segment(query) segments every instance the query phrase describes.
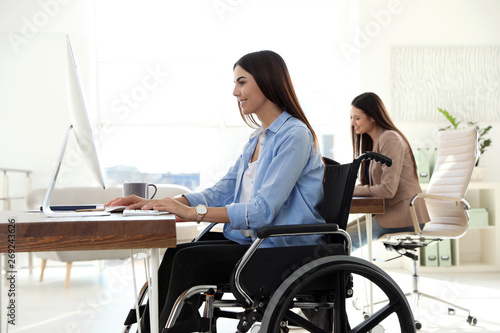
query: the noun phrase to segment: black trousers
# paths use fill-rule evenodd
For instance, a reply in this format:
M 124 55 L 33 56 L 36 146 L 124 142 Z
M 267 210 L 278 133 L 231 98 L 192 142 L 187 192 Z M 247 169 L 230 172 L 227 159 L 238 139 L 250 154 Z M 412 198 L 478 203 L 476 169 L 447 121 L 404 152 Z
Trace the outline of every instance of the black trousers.
M 236 265 L 250 245 L 241 245 L 223 238 L 222 234 L 210 233 L 212 239 L 193 243 L 180 244 L 175 248 L 168 249 L 163 258 L 158 272 L 159 290 L 159 302 L 160 316 L 159 320 L 160 330 L 164 328 L 174 304 L 179 295 L 189 288 L 197 285 L 210 284 L 216 285 L 230 282 L 231 275 Z M 296 269 L 308 262 L 324 256 L 336 254 L 344 254 L 343 244 L 322 244 L 317 245 L 274 248 L 264 248 L 257 250 L 252 259 L 247 265 L 240 280 L 244 288 L 251 294 L 255 294 L 259 291 L 266 295 L 270 294 Z M 189 304 L 185 304 L 177 322 L 198 317 L 199 302 L 195 300 Z M 149 323 L 149 308 L 146 308 L 141 324 L 142 332 L 150 332 Z
M 201 241 L 194 243 L 190 243 L 178 244 L 176 248 L 168 248 L 159 267 L 158 276 L 159 285 L 158 288 L 160 317 L 159 319 L 160 331 L 164 328 L 174 304 L 179 295 L 191 287 L 204 284 L 214 284 L 229 283 L 230 277 L 235 265 L 241 258 L 249 246 L 240 244 L 224 239 L 216 239 L 221 237 L 216 236 L 214 240 Z M 196 303 L 184 307 L 178 321 L 194 318 L 198 316 Z M 150 332 L 149 303 L 141 321 L 141 326 L 142 332 Z

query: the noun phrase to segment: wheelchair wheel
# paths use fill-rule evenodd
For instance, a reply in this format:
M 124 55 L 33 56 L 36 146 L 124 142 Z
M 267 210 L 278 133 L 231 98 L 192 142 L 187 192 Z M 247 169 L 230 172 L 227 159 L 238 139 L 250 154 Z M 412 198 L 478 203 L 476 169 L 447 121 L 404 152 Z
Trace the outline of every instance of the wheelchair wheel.
M 303 266 L 289 276 L 280 286 L 273 295 L 263 315 L 260 333 L 288 332 L 291 327 L 302 328 L 301 332 L 359 332 L 380 331 L 376 328 L 392 332 L 416 332 L 413 316 L 406 298 L 398 286 L 389 275 L 368 261 L 359 258 L 347 256 L 330 256 L 315 260 Z M 377 293 L 382 293 L 390 301 L 386 304 L 374 309 L 374 313 L 366 318 L 357 310 L 353 307 L 348 299 L 355 294 L 359 280 L 369 280 L 376 289 Z M 320 302 L 316 304 L 300 301 L 301 295 L 307 294 L 303 290 L 305 286 L 311 286 L 317 279 L 332 277 L 332 290 L 342 291 L 332 293 L 332 302 Z M 308 320 L 306 316 L 301 316 L 293 309 L 327 309 L 332 317 L 332 328 L 320 328 L 317 323 Z M 345 282 L 348 275 L 354 279 L 354 289 L 346 291 Z

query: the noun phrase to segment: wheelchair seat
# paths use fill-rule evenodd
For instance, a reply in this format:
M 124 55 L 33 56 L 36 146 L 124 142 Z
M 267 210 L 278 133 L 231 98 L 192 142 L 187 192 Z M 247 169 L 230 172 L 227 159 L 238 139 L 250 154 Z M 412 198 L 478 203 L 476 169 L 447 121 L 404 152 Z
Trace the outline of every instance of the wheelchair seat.
M 258 249 L 251 259 L 242 270 L 240 276 L 239 283 L 244 291 L 250 295 L 259 295 L 259 297 L 270 297 L 283 281 L 297 269 L 308 262 L 318 258 L 330 255 L 345 255 L 345 249 L 342 244 L 322 244 L 324 245 L 306 246 L 298 246 L 282 248 L 268 248 Z M 243 295 L 238 292 L 235 279 L 236 273 L 231 276 L 231 289 L 236 299 L 241 300 L 245 299 Z M 330 289 L 327 285 L 323 287 L 317 284 L 313 288 L 321 291 Z M 262 266 L 269 267 L 273 267 L 273 270 L 262 273 Z
M 379 326 L 390 325 L 390 332 L 415 332 L 413 316 L 405 296 L 390 276 L 373 264 L 365 260 L 351 256 L 351 239 L 345 230 L 358 171 L 361 161 L 368 159 L 390 166 L 392 161 L 379 153 L 366 152 L 348 164 L 341 164 L 325 158 L 324 200 L 320 213 L 327 223 L 308 225 L 271 226 L 257 231 L 255 240 L 234 268 L 229 284 L 195 286 L 184 292 L 178 299 L 162 333 L 217 332 L 217 323 L 220 318 L 235 319 L 235 328 L 231 332 L 287 333 L 293 328 L 300 328 L 302 332 L 330 333 L 335 332 L 368 332 Z M 389 302 L 366 317 L 353 315 L 349 309 L 347 299 L 357 295 L 356 281 L 359 277 L 366 279 L 388 298 Z M 267 237 L 275 237 L 320 234 L 325 236 L 325 244 L 274 248 L 258 248 Z M 189 323 L 176 321 L 184 304 L 194 296 L 201 297 L 204 304 L 203 315 Z M 194 241 L 198 241 L 210 234 L 213 223 Z M 263 271 L 261 267 L 273 267 Z M 128 332 L 130 325 L 123 332 Z

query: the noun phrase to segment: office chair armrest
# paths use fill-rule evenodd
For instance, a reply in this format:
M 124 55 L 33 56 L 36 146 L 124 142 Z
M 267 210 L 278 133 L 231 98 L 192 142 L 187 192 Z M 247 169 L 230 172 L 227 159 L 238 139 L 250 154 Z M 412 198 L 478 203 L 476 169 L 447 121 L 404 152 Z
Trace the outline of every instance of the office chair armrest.
M 410 206 L 414 206 L 414 203 L 417 198 L 431 199 L 445 201 L 454 202 L 457 204 L 461 203 L 463 206 L 464 210 L 468 210 L 470 209 L 470 205 L 466 200 L 465 198 L 452 197 L 436 195 L 422 193 L 414 196 L 410 203 Z
M 420 193 L 420 194 L 415 195 L 412 199 L 410 203 L 411 206 L 413 206 L 416 199 L 421 198 L 428 199 L 432 199 L 444 201 L 450 201 L 458 203 L 462 202 L 465 200 L 463 198 L 453 197 L 444 196 L 429 194 L 424 193 Z
M 268 227 L 263 228 L 257 231 L 257 238 L 264 239 L 269 237 L 278 236 L 297 235 L 320 234 L 326 234 L 339 231 L 338 225 L 333 223 L 322 223 L 320 224 L 292 225 L 288 225 Z
M 422 229 L 421 231 L 420 225 L 417 214 L 416 215 L 415 201 L 419 198 L 423 198 L 425 195 L 425 193 L 419 193 L 414 196 L 410 202 L 410 214 L 415 232 L 415 233 L 420 234 L 422 234 Z
M 430 199 L 443 201 L 454 202 L 457 204 L 462 203 L 465 210 L 469 210 L 470 206 L 468 202 L 463 198 L 452 197 L 436 195 L 423 193 L 419 193 L 414 196 L 410 202 L 410 212 L 413 224 L 414 229 L 416 233 L 420 234 L 422 233 L 416 212 L 415 203 L 418 198 L 426 199 Z

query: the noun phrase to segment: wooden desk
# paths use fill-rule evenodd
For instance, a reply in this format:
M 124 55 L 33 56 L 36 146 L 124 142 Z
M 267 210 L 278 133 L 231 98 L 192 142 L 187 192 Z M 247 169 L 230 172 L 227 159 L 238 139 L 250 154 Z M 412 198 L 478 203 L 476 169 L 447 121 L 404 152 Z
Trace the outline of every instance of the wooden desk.
M 35 252 L 50 251 L 89 250 L 122 249 L 151 249 L 151 287 L 152 291 L 150 304 L 151 326 L 152 332 L 158 332 L 158 286 L 159 248 L 176 247 L 176 232 L 175 217 L 171 215 L 131 217 L 124 217 L 120 214 L 114 214 L 110 216 L 88 217 L 54 218 L 48 218 L 41 213 L 30 213 L 3 211 L 0 215 L 0 253 Z
M 8 219 L 14 219 L 16 252 L 32 252 L 55 251 L 82 250 L 129 249 L 176 247 L 175 217 L 171 215 L 130 217 L 124 217 L 120 214 L 113 214 L 109 216 L 57 218 L 48 218 L 41 213 L 0 212 L 0 240 L 7 240 L 9 232 L 8 226 L 13 224 L 8 223 Z M 8 253 L 8 243 L 3 241 L 0 244 L 0 253 Z
M 373 197 L 353 197 L 350 210 L 350 214 L 381 214 L 385 213 L 385 201 L 383 198 Z

